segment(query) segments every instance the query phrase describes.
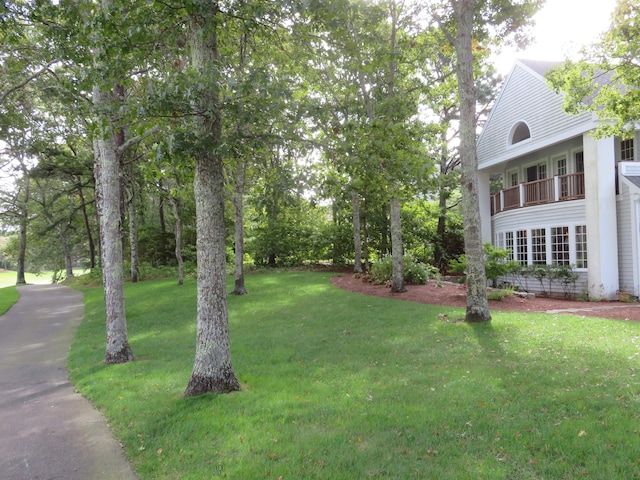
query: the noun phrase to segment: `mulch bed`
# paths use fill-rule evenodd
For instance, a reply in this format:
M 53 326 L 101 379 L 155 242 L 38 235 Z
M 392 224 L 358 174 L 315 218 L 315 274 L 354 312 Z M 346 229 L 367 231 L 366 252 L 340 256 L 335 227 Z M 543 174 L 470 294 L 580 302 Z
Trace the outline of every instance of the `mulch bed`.
M 583 302 L 569 299 L 538 296 L 530 298 L 524 298 L 515 295 L 505 297 L 501 300 L 489 300 L 490 310 L 501 311 L 534 312 L 565 313 L 588 317 L 598 317 L 625 320 L 635 320 L 640 321 L 640 303 L 629 303 L 616 301 L 608 302 Z M 407 292 L 401 293 L 392 293 L 388 286 L 371 284 L 360 278 L 355 278 L 353 274 L 346 273 L 331 278 L 332 284 L 340 288 L 350 291 L 363 294 L 442 306 L 466 307 L 466 290 L 464 285 L 447 282 L 440 282 L 430 281 L 425 285 L 406 285 Z

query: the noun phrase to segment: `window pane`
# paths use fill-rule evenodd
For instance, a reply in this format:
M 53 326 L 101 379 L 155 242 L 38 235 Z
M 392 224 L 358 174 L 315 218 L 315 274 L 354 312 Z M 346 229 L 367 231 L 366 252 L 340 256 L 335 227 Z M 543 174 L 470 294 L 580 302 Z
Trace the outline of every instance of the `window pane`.
M 586 226 L 576 226 L 576 268 L 587 268 L 587 245 Z
M 532 247 L 532 264 L 546 264 L 546 229 L 532 229 L 531 235 Z
M 569 234 L 568 236 L 569 229 L 566 227 L 555 227 L 551 228 L 551 259 L 553 264 L 569 265 Z
M 521 230 L 516 232 L 516 260 L 520 262 L 521 265 L 528 265 L 527 239 L 527 230 Z

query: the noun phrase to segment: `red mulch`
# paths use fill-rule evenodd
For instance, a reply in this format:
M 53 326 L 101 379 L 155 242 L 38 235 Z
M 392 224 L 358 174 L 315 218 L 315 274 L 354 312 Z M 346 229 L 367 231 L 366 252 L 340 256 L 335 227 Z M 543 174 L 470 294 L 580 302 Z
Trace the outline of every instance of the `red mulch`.
M 490 310 L 501 311 L 540 312 L 552 312 L 558 310 L 563 310 L 558 313 L 567 313 L 583 316 L 640 321 L 640 303 L 610 302 L 583 302 L 572 300 L 539 296 L 532 298 L 523 298 L 515 295 L 510 297 L 505 297 L 501 300 L 489 300 Z M 407 293 L 392 293 L 388 286 L 375 285 L 354 277 L 351 273 L 339 275 L 330 279 L 334 285 L 345 290 L 368 295 L 405 300 L 434 305 L 466 307 L 466 289 L 463 285 L 442 281 L 439 287 L 434 280 L 425 285 L 406 285 Z

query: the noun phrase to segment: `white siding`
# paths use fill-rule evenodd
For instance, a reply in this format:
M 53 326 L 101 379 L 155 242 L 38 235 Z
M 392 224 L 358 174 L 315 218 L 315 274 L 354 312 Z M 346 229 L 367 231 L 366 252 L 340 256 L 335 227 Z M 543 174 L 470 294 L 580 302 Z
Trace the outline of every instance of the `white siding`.
M 620 195 L 617 200 L 618 244 L 619 279 L 620 291 L 631 292 L 635 292 L 634 284 L 632 230 L 631 208 L 630 208 L 628 195 Z M 625 189 L 628 189 L 625 184 Z
M 584 225 L 586 221 L 584 200 L 573 200 L 575 201 L 562 202 L 516 209 L 495 215 L 492 219 L 493 232 L 523 229 L 551 227 L 569 225 Z
M 575 265 L 575 226 L 586 224 L 585 205 L 585 200 L 572 201 L 520 208 L 498 214 L 492 217 L 492 228 L 494 233 L 499 232 L 537 229 L 542 228 L 546 229 L 549 235 L 549 228 L 568 226 L 569 230 L 571 250 L 571 263 Z M 500 279 L 509 282 L 524 290 L 531 292 L 542 292 L 542 287 L 535 278 L 515 277 Z M 576 297 L 586 293 L 588 285 L 587 270 L 574 270 L 579 275 L 573 293 Z M 561 296 L 565 293 L 561 284 L 555 284 L 551 288 L 552 295 Z M 547 261 L 550 262 L 550 245 L 547 243 Z M 529 260 L 531 260 L 531 252 L 529 252 Z M 545 289 L 549 287 L 545 284 Z
M 478 144 L 478 160 L 481 169 L 527 153 L 539 148 L 551 145 L 569 137 L 577 135 L 592 128 L 592 117 L 589 113 L 575 116 L 565 114 L 562 109 L 562 97 L 550 90 L 543 78 L 527 69 L 517 64 L 508 78 L 480 137 Z M 509 133 L 514 125 L 520 121 L 526 122 L 530 128 L 531 138 L 512 146 L 507 145 Z

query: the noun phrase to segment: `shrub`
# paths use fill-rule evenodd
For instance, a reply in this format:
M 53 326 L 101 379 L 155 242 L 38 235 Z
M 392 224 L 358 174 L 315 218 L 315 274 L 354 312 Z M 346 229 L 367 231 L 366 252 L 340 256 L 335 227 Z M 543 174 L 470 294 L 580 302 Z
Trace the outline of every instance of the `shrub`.
M 498 278 L 509 274 L 521 266 L 519 263 L 509 259 L 510 255 L 510 251 L 493 247 L 490 243 L 484 243 L 483 249 L 485 260 L 485 272 L 487 279 L 491 280 L 493 285 L 496 286 Z M 464 255 L 450 261 L 450 268 L 453 273 L 466 273 L 466 255 Z
M 500 301 L 504 299 L 506 297 L 510 297 L 514 295 L 514 293 L 513 289 L 505 288 L 504 289 L 492 290 L 488 292 L 487 296 L 488 300 L 496 300 Z
M 417 285 L 422 284 L 426 284 L 433 268 L 417 261 L 411 254 L 406 254 L 403 258 L 404 281 L 408 284 L 412 284 Z M 392 275 L 392 256 L 385 256 L 379 261 L 371 265 L 371 272 L 368 278 L 371 283 L 378 284 L 384 284 L 391 281 Z

